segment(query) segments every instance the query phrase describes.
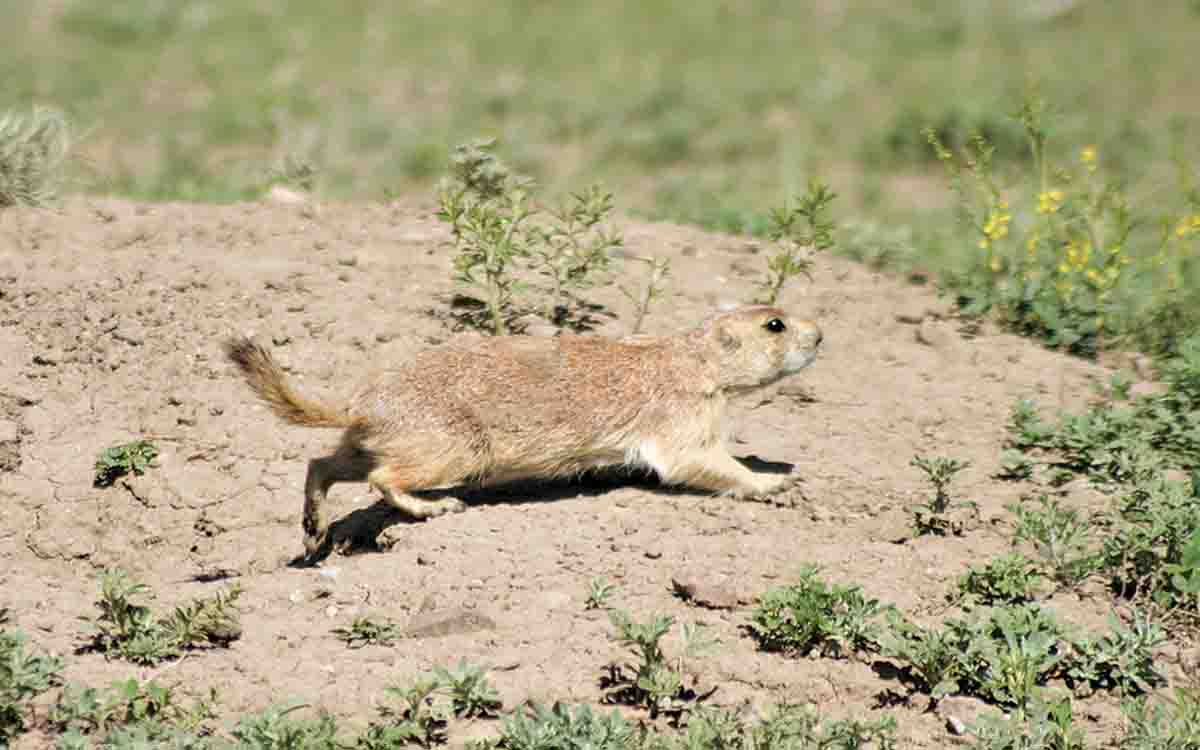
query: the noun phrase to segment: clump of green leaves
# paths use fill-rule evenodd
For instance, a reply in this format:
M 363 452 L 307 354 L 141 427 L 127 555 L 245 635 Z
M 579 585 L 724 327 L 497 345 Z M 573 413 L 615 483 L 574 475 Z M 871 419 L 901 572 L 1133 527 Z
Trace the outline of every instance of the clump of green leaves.
M 682 648 L 676 659 L 668 659 L 661 646 L 661 641 L 676 623 L 673 617 L 665 615 L 655 615 L 645 622 L 637 622 L 626 612 L 612 608 L 608 613 L 614 629 L 612 638 L 628 648 L 635 659 L 634 663 L 625 665 L 615 664 L 609 666 L 608 674 L 601 682 L 606 687 L 611 688 L 610 699 L 623 703 L 645 707 L 653 719 L 661 713 L 677 716 L 687 709 L 689 704 L 700 697 L 692 686 L 685 684 L 686 660 L 696 657 L 714 644 L 700 626 L 685 624 L 682 628 Z
M 570 290 L 589 288 L 610 265 L 612 251 L 624 245 L 621 235 L 605 225 L 613 210 L 613 194 L 594 184 L 582 192 L 573 193 L 549 213 L 553 221 L 540 229 L 540 241 L 532 246 L 535 269 L 550 281 L 543 317 L 556 324 L 563 324 L 571 315 Z
M 517 712 L 504 719 L 501 735 L 495 746 L 507 750 L 630 750 L 637 738 L 636 728 L 615 710 L 606 714 L 595 712 L 587 704 L 575 706 L 557 703 L 549 708 L 533 702 L 525 712 Z
M 590 581 L 587 595 L 585 599 L 584 606 L 585 610 L 597 610 L 607 608 L 609 600 L 617 588 L 615 585 L 602 578 L 596 578 Z
M 62 660 L 56 656 L 36 653 L 29 650 L 27 637 L 18 630 L 2 630 L 0 634 L 0 746 L 6 746 L 10 740 L 25 730 L 29 701 L 58 684 L 63 666 Z
M 136 440 L 128 443 L 112 446 L 101 452 L 95 464 L 94 487 L 110 487 L 116 480 L 129 474 L 141 476 L 158 455 L 157 447 L 149 440 Z
M 427 748 L 444 741 L 444 732 L 449 714 L 448 707 L 435 700 L 443 686 L 437 677 L 428 675 L 418 679 L 408 686 L 391 686 L 385 689 L 386 694 L 395 701 L 396 706 L 389 703 L 382 704 L 376 708 L 382 721 L 372 723 L 365 734 L 359 739 L 357 747 L 363 750 L 388 750 L 414 744 Z
M 767 260 L 767 277 L 760 285 L 762 291 L 758 300 L 761 304 L 775 304 L 784 286 L 791 278 L 802 274 L 808 276 L 816 253 L 830 249 L 835 245 L 834 235 L 835 223 L 828 218 L 828 208 L 837 195 L 825 184 L 815 179 L 810 181 L 807 192 L 790 205 L 771 210 L 769 236 L 776 245 L 776 251 Z
M 1129 701 L 1122 707 L 1130 725 L 1120 745 L 1128 750 L 1190 750 L 1200 746 L 1200 688 L 1175 688 L 1173 695 L 1153 701 L 1144 697 Z
M 483 667 L 469 664 L 463 659 L 456 667 L 448 668 L 439 665 L 434 667 L 434 674 L 441 686 L 448 691 L 451 701 L 451 709 L 454 715 L 461 718 L 486 717 L 493 716 L 502 705 L 499 695 L 486 678 L 486 671 Z
M 314 718 L 291 719 L 291 714 L 308 706 L 304 704 L 291 704 L 271 707 L 261 712 L 241 717 L 230 733 L 236 741 L 234 747 L 261 750 L 290 750 L 297 747 L 306 750 L 337 750 L 341 747 L 337 735 L 338 729 L 335 717 L 323 711 Z
M 698 750 L 710 748 L 726 748 L 730 750 L 764 750 L 768 748 L 784 750 L 858 750 L 866 748 L 889 750 L 895 747 L 895 719 L 891 715 L 873 719 L 853 718 L 837 720 L 824 720 L 813 708 L 785 704 L 776 707 L 760 721 L 751 723 L 731 712 L 700 709 L 690 716 L 686 731 L 681 735 L 652 735 L 643 738 L 639 746 L 647 750 Z
M 148 591 L 148 587 L 132 579 L 121 569 L 108 569 L 101 575 L 101 595 L 96 604 L 101 613 L 92 623 L 96 632 L 83 648 L 119 657 L 138 664 L 149 665 L 177 657 L 185 650 L 209 646 L 226 646 L 241 635 L 238 611 L 234 605 L 241 592 L 240 588 L 235 586 L 206 598 L 198 598 L 179 606 L 165 616 L 157 616 L 150 607 L 135 600 Z
M 952 511 L 960 509 L 974 510 L 977 506 L 972 502 L 953 502 L 948 489 L 956 475 L 969 466 L 969 462 L 948 457 L 915 455 L 910 464 L 919 469 L 934 488 L 934 497 L 927 502 L 915 504 L 911 509 L 914 525 L 918 535 L 930 534 L 945 535 L 950 533 L 961 534 L 965 527 L 964 520 L 953 518 Z
M 877 648 L 880 630 L 874 620 L 887 609 L 878 600 L 866 597 L 858 585 L 828 585 L 818 577 L 819 569 L 814 566 L 806 566 L 801 571 L 796 583 L 770 590 L 763 595 L 751 617 L 750 631 L 763 649 L 803 655 L 816 651 L 826 656 L 845 657 L 853 653 L 872 651 Z
M 1096 570 L 1097 558 L 1090 551 L 1090 537 L 1092 525 L 1077 509 L 1066 507 L 1056 498 L 1040 494 L 1034 506 L 1024 501 L 1008 507 L 1017 517 L 1013 543 L 1030 542 L 1039 556 L 1048 565 L 1055 580 L 1068 585 L 1075 585 Z
M 948 619 L 941 629 L 919 627 L 895 616 L 881 643 L 882 653 L 901 662 L 918 689 L 937 699 L 956 693 L 976 696 L 987 701 L 1023 709 L 1035 704 L 1042 696 L 1042 686 L 1057 678 L 1081 692 L 1102 689 L 1134 694 L 1160 683 L 1161 679 L 1153 669 L 1152 649 L 1162 641 L 1162 630 L 1141 619 L 1131 630 L 1114 621 L 1112 631 L 1098 638 L 1072 636 L 1049 612 L 1033 604 L 998 606 L 971 620 Z
M 42 206 L 56 199 L 62 178 L 62 169 L 71 146 L 70 130 L 66 119 L 59 111 L 35 106 L 29 113 L 10 111 L 0 114 L 0 209 L 17 205 Z
M 207 747 L 201 736 L 209 731 L 205 723 L 213 718 L 214 694 L 186 705 L 178 700 L 173 690 L 152 680 L 144 683 L 131 678 L 111 683 L 105 691 L 88 686 L 71 685 L 64 690 L 49 715 L 49 722 L 63 733 L 59 746 L 66 748 L 87 748 L 94 740 L 102 747 L 156 746 L 173 747 Z
M 369 617 L 356 617 L 349 627 L 338 627 L 332 631 L 336 638 L 347 643 L 350 648 L 359 648 L 369 645 L 376 645 L 389 646 L 404 636 L 403 627 L 397 623 L 386 619 L 380 620 Z
M 571 195 L 556 209 L 545 213 L 533 200 L 534 183 L 530 178 L 516 174 L 495 155 L 495 140 L 480 140 L 455 147 L 450 160 L 451 174 L 438 185 L 439 218 L 450 226 L 456 253 L 454 264 L 458 280 L 483 290 L 490 331 L 497 336 L 509 332 L 509 320 L 520 314 L 516 302 L 517 293 L 530 285 L 522 279 L 523 266 L 531 263 L 534 271 L 549 281 L 542 313 L 552 323 L 563 326 L 575 320 L 571 292 L 591 286 L 610 265 L 611 252 L 623 243 L 620 235 L 606 226 L 613 208 L 613 195 L 596 186 Z
M 963 596 L 985 605 L 1022 603 L 1032 600 L 1042 579 L 1035 563 L 1024 555 L 1015 552 L 994 559 L 981 568 L 971 567 L 957 582 L 957 591 Z
M 1057 700 L 1039 698 L 1013 711 L 1009 716 L 985 714 L 973 725 L 967 729 L 976 739 L 972 746 L 978 750 L 1084 750 L 1085 746 L 1082 729 L 1075 725 L 1071 699 L 1067 697 Z

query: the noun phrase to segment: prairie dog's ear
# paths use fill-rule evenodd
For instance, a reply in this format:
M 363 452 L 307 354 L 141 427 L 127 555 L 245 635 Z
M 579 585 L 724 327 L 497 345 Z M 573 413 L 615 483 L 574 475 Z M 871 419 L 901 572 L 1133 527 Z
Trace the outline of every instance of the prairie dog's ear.
M 731 352 L 738 350 L 742 344 L 741 340 L 730 331 L 725 321 L 721 321 L 717 323 L 715 332 L 717 341 L 724 350 Z

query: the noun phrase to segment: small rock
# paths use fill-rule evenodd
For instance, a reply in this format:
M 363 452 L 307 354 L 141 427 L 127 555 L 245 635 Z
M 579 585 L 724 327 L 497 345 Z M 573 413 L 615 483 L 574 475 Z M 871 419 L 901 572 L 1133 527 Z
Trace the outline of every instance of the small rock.
M 340 568 L 336 567 L 330 567 L 326 568 L 322 568 L 319 572 L 319 576 L 331 581 L 335 581 L 338 577 L 340 573 Z
M 906 309 L 902 309 L 895 314 L 895 320 L 900 323 L 914 325 L 918 325 L 922 323 L 927 316 L 925 307 L 911 307 Z
M 672 577 L 672 584 L 673 592 L 679 597 L 696 605 L 712 609 L 734 609 L 742 603 L 742 598 L 734 591 L 727 587 L 696 579 L 689 576 Z
M 949 343 L 950 339 L 948 332 L 934 321 L 930 319 L 923 319 L 920 323 L 916 331 L 915 338 L 920 343 L 938 349 L 944 348 Z
M 431 638 L 457 634 L 465 634 L 496 629 L 496 623 L 486 615 L 480 612 L 459 608 L 416 614 L 409 621 L 404 631 L 407 636 L 418 638 Z
M 299 590 L 295 590 L 288 596 L 289 600 L 293 603 L 299 603 L 303 602 L 305 598 L 303 592 Z
M 661 550 L 656 548 L 645 550 L 644 555 L 646 558 L 655 560 L 661 558 L 663 554 Z
M 286 187 L 282 185 L 273 185 L 266 194 L 267 199 L 272 202 L 279 204 L 301 204 L 306 202 L 307 198 L 303 193 Z
M 421 566 L 430 566 L 434 564 L 432 560 L 428 557 L 423 554 L 418 553 L 416 557 L 416 563 Z
M 124 325 L 113 331 L 113 338 L 131 346 L 141 346 L 145 339 L 141 325 L 131 324 L 129 325 Z
M 348 256 L 342 256 L 337 259 L 337 263 L 342 266 L 349 267 L 355 267 L 359 263 L 357 256 L 350 255 Z
M 946 716 L 946 723 L 947 729 L 953 736 L 961 736 L 965 734 L 967 730 L 965 723 L 960 719 L 954 716 Z
M 554 337 L 559 334 L 560 329 L 549 323 L 540 322 L 531 324 L 525 329 L 525 334 L 529 336 L 547 338 Z
M 0 420 L 0 443 L 11 442 L 16 442 L 19 437 L 19 426 L 17 422 L 13 420 Z
M 329 618 L 333 618 L 337 615 L 339 610 L 336 605 L 329 605 L 324 611 L 325 615 Z

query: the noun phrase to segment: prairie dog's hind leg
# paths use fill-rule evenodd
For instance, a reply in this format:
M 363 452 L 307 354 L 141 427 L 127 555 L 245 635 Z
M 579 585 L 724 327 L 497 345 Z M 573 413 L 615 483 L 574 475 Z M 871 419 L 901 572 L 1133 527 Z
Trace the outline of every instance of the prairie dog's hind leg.
M 364 482 L 376 464 L 373 455 L 352 446 L 344 446 L 331 456 L 314 459 L 309 462 L 305 485 L 305 498 L 302 523 L 306 552 L 311 556 L 323 546 L 327 530 L 327 525 L 322 507 L 331 486 L 338 482 Z

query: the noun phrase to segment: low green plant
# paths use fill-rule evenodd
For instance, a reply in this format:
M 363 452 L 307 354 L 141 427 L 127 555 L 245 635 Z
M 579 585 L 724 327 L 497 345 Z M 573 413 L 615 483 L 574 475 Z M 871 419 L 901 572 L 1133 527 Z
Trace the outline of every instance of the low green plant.
M 450 226 L 455 252 L 454 266 L 459 282 L 482 289 L 490 331 L 497 336 L 509 332 L 509 321 L 520 314 L 516 299 L 519 292 L 531 286 L 523 277 L 523 266 L 531 264 L 536 273 L 549 280 L 545 303 L 538 307 L 547 320 L 559 326 L 579 322 L 571 309 L 571 291 L 591 287 L 610 265 L 611 252 L 622 245 L 621 235 L 605 226 L 613 207 L 613 196 L 596 185 L 569 197 L 555 210 L 545 212 L 533 201 L 534 181 L 515 173 L 495 155 L 495 140 L 479 140 L 457 146 L 450 157 L 451 173 L 438 186 L 439 218 Z
M 857 652 L 876 651 L 880 630 L 874 619 L 887 610 L 878 600 L 866 597 L 858 585 L 828 585 L 818 577 L 819 569 L 814 566 L 803 567 L 796 583 L 770 590 L 763 595 L 751 616 L 749 630 L 763 649 L 805 655 L 815 651 L 827 656 L 844 657 Z
M 768 236 L 776 244 L 776 250 L 767 260 L 767 277 L 760 285 L 762 292 L 757 301 L 762 304 L 776 304 L 784 285 L 796 275 L 808 275 L 813 263 L 813 255 L 835 246 L 834 232 L 836 224 L 828 218 L 827 212 L 836 195 L 826 184 L 814 179 L 809 184 L 807 192 L 788 206 L 771 210 Z
M 1014 552 L 994 559 L 981 568 L 971 568 L 957 581 L 957 589 L 960 595 L 986 605 L 1030 602 L 1035 595 L 1042 578 L 1034 562 L 1022 554 Z
M 670 259 L 660 259 L 649 256 L 634 256 L 628 259 L 647 265 L 647 277 L 644 285 L 640 287 L 633 287 L 621 284 L 619 288 L 622 293 L 634 306 L 634 320 L 630 330 L 630 335 L 639 335 L 651 305 L 664 294 L 666 287 L 666 280 L 670 272 Z
M 1142 697 L 1128 701 L 1122 706 L 1129 726 L 1119 746 L 1124 750 L 1194 750 L 1200 746 L 1200 687 L 1176 687 L 1172 695 L 1155 698 Z
M 0 630 L 0 746 L 7 746 L 8 742 L 26 729 L 30 701 L 59 684 L 64 663 L 58 656 L 36 653 L 30 650 L 27 636 L 18 630 Z
M 593 610 L 606 609 L 609 601 L 616 589 L 615 585 L 602 578 L 595 578 L 590 581 L 588 591 L 584 604 L 585 610 Z
M 234 605 L 241 592 L 240 587 L 234 586 L 211 597 L 195 599 L 176 608 L 166 616 L 157 616 L 149 606 L 137 602 L 136 598 L 148 592 L 148 587 L 130 578 L 122 569 L 108 569 L 101 574 L 101 595 L 96 604 L 101 614 L 91 622 L 95 632 L 83 648 L 119 657 L 138 664 L 149 665 L 177 657 L 185 650 L 208 646 L 226 646 L 241 635 L 238 611 Z
M 573 193 L 549 213 L 553 222 L 540 228 L 540 235 L 531 248 L 536 270 L 550 281 L 551 286 L 547 293 L 543 317 L 560 326 L 571 317 L 571 290 L 584 289 L 594 285 L 597 279 L 610 265 L 612 252 L 624 244 L 620 234 L 605 226 L 613 211 L 613 195 L 596 184 L 581 192 Z
M 1065 671 L 1068 683 L 1093 689 L 1117 690 L 1129 696 L 1147 692 L 1167 681 L 1155 668 L 1153 650 L 1167 640 L 1164 630 L 1139 612 L 1135 616 L 1132 627 L 1127 627 L 1115 617 L 1110 617 L 1110 631 L 1099 638 L 1080 638 L 1073 641 L 1072 646 L 1075 653 Z
M 533 702 L 526 711 L 517 712 L 505 718 L 496 747 L 506 750 L 631 750 L 638 736 L 635 727 L 616 710 L 606 713 L 595 712 L 586 704 L 573 707 L 560 702 L 548 707 Z
M 948 489 L 955 476 L 970 465 L 970 462 L 947 457 L 916 455 L 911 461 L 911 465 L 919 469 L 934 488 L 934 497 L 927 502 L 915 504 L 911 509 L 915 528 L 918 535 L 931 534 L 945 535 L 951 533 L 960 534 L 964 528 L 963 523 L 951 517 L 951 511 L 962 508 L 975 509 L 975 504 L 971 502 L 952 502 Z
M 94 486 L 99 487 L 109 487 L 118 479 L 129 474 L 141 476 L 159 454 L 156 446 L 148 440 L 139 440 L 110 447 L 101 452 L 95 464 Z
M 48 204 L 57 197 L 62 177 L 62 170 L 71 146 L 70 128 L 64 114 L 52 109 L 36 107 L 28 112 L 7 111 L 0 115 L 0 209 L 17 205 L 40 206 Z
M 178 699 L 173 690 L 153 680 L 142 682 L 132 678 L 111 683 L 104 691 L 88 686 L 70 685 L 61 693 L 47 720 L 62 734 L 61 747 L 91 747 L 97 741 L 101 747 L 208 747 L 200 738 L 211 731 L 208 724 L 214 717 L 215 691 L 205 699 L 196 699 L 188 706 Z
M 1068 697 L 1056 700 L 1039 698 L 1005 716 L 987 712 L 967 730 L 976 739 L 971 746 L 979 750 L 1086 750 L 1083 730 L 1075 724 L 1072 700 Z
M 681 735 L 643 735 L 639 747 L 643 750 L 707 750 L 718 748 L 733 750 L 857 750 L 867 748 L 889 750 L 895 747 L 895 719 L 891 716 L 870 719 L 854 718 L 835 720 L 824 720 L 814 708 L 786 704 L 775 707 L 759 721 L 752 723 L 732 712 L 706 709 L 699 709 L 691 715 L 685 732 Z
M 376 708 L 382 722 L 373 722 L 359 739 L 357 747 L 361 750 L 387 750 L 414 744 L 424 747 L 430 747 L 444 741 L 449 709 L 435 700 L 443 685 L 436 676 L 429 675 L 419 678 L 407 686 L 392 686 L 385 688 L 385 693 L 398 704 L 382 703 Z
M 493 717 L 502 705 L 499 695 L 487 679 L 485 669 L 479 666 L 470 664 L 463 658 L 456 667 L 449 668 L 439 665 L 434 667 L 434 675 L 442 687 L 449 693 L 453 715 L 460 718 Z
M 405 636 L 402 625 L 386 619 L 381 620 L 365 616 L 355 618 L 349 627 L 337 627 L 331 632 L 340 640 L 345 641 L 350 648 L 361 648 L 368 645 L 376 645 L 389 646 Z
M 601 683 L 610 688 L 610 698 L 623 703 L 645 707 L 653 719 L 661 713 L 677 716 L 688 709 L 691 703 L 698 698 L 696 691 L 685 682 L 685 669 L 688 661 L 708 650 L 713 644 L 701 626 L 686 623 L 682 627 L 682 648 L 674 659 L 668 659 L 661 646 L 662 639 L 669 633 L 675 622 L 674 617 L 667 615 L 655 615 L 645 622 L 637 622 L 625 611 L 610 608 L 609 616 L 614 629 L 612 638 L 628 648 L 635 659 L 633 663 L 626 665 L 614 664 L 609 666 L 608 674 Z
M 1034 462 L 1020 451 L 1010 449 L 1004 451 L 1001 457 L 1001 465 L 995 476 L 1000 479 L 1012 481 L 1029 480 L 1034 474 Z
M 885 656 L 899 661 L 918 691 L 929 694 L 935 702 L 949 695 L 959 692 L 965 666 L 959 650 L 961 644 L 957 634 L 948 630 L 922 627 L 911 623 L 894 611 L 889 616 L 889 626 L 880 636 L 880 652 Z
M 1063 505 L 1058 499 L 1041 494 L 1033 505 L 1024 500 L 1008 507 L 1017 517 L 1014 533 L 1014 543 L 1029 542 L 1047 566 L 1055 580 L 1063 584 L 1072 585 L 1077 584 L 1097 569 L 1097 557 L 1091 550 L 1091 535 L 1092 523 L 1077 510 Z
M 295 712 L 307 708 L 306 704 L 294 703 L 280 706 L 273 706 L 263 711 L 241 717 L 231 731 L 232 737 L 237 741 L 233 747 L 257 750 L 340 750 L 337 722 L 333 716 L 322 711 L 314 718 L 295 719 L 290 716 Z

